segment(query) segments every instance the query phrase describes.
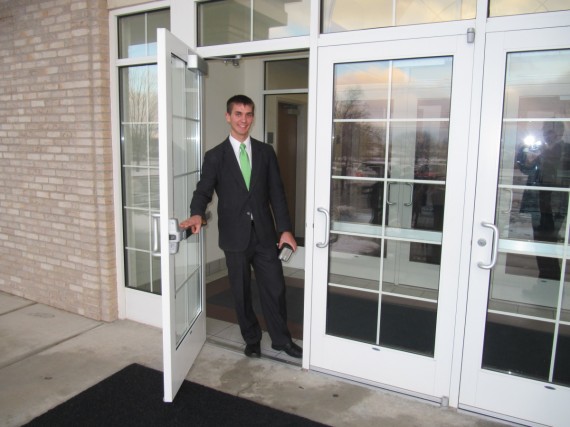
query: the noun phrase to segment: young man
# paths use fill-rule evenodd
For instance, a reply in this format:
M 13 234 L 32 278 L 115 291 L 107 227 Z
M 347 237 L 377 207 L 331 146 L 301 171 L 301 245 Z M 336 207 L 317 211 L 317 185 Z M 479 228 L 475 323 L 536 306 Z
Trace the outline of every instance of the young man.
M 226 120 L 230 126 L 230 134 L 228 138 L 205 154 L 201 177 L 194 192 L 190 207 L 191 217 L 179 224 L 184 228 L 191 228 L 193 233 L 198 233 L 205 222 L 205 212 L 215 190 L 218 197 L 219 246 L 224 251 L 239 324 L 246 345 L 244 353 L 249 357 L 261 357 L 260 343 L 262 332 L 252 304 L 251 287 L 251 267 L 253 266 L 260 295 L 262 310 L 272 342 L 272 348 L 297 358 L 302 357 L 302 349 L 292 341 L 287 325 L 285 286 L 281 262 L 278 257 L 279 250 L 287 243 L 295 252 L 297 244 L 291 231 L 292 227 L 276 156 L 272 147 L 250 137 L 249 132 L 254 119 L 254 102 L 246 95 L 236 95 L 227 100 Z

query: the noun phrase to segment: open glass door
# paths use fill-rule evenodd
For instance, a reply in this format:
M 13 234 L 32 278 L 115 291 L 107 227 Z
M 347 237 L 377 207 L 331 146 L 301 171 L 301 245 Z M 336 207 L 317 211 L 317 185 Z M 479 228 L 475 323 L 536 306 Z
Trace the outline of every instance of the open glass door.
M 158 29 L 159 126 L 160 204 L 160 215 L 153 218 L 154 253 L 161 257 L 162 285 L 164 388 L 164 399 L 167 403 L 172 401 L 205 341 L 206 327 L 203 257 L 203 244 L 201 234 L 188 236 L 178 226 L 178 222 L 189 217 L 189 207 L 191 195 L 199 178 L 201 161 L 202 99 L 202 77 L 207 65 L 183 43 L 165 29 Z
M 568 210 L 570 181 L 570 27 L 496 33 L 487 35 L 476 197 L 463 364 L 460 394 L 460 407 L 500 414 L 502 418 L 512 417 L 516 421 L 557 426 L 567 425 L 570 421 L 570 256 L 568 241 Z
M 437 400 L 449 395 L 450 375 L 461 236 L 461 215 L 465 182 L 466 147 L 469 112 L 465 105 L 470 93 L 473 50 L 463 36 L 323 48 L 319 50 L 319 103 L 323 107 L 317 119 L 319 161 L 316 166 L 315 235 L 313 318 L 310 362 L 313 367 Z

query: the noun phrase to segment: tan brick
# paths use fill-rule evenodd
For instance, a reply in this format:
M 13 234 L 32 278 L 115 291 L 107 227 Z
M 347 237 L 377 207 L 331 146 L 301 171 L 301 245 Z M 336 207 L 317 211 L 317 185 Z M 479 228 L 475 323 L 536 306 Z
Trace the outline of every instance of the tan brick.
M 109 88 L 108 15 L 106 1 L 48 0 L 31 0 L 24 2 L 0 0 L 3 16 L 9 16 L 0 27 L 0 75 L 0 222 L 0 290 L 100 320 L 113 320 L 117 317 L 115 266 L 112 165 Z M 34 238 L 29 238 L 29 230 L 42 224 L 43 232 Z M 86 229 L 90 237 L 82 241 Z

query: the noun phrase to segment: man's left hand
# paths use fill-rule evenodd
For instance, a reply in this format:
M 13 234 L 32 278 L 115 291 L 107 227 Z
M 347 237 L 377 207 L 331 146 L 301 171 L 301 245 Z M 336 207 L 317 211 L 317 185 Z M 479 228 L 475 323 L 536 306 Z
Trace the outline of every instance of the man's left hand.
M 293 250 L 295 252 L 297 248 L 297 244 L 295 239 L 292 233 L 288 231 L 281 233 L 281 235 L 278 247 L 280 249 L 282 248 L 284 244 L 288 244 Z

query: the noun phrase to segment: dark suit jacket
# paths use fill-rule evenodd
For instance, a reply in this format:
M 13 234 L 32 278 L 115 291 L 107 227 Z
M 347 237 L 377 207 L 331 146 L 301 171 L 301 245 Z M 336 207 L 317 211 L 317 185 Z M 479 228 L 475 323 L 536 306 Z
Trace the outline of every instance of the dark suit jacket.
M 283 186 L 275 152 L 271 146 L 251 138 L 252 168 L 249 192 L 246 186 L 237 160 L 228 137 L 225 141 L 205 153 L 201 177 L 193 194 L 190 207 L 191 215 L 201 215 L 204 219 L 206 209 L 215 190 L 218 200 L 219 247 L 225 251 L 244 251 L 249 241 L 253 217 L 256 234 L 260 242 L 266 246 L 275 245 L 278 240 L 277 232 L 291 231 L 292 227 Z

